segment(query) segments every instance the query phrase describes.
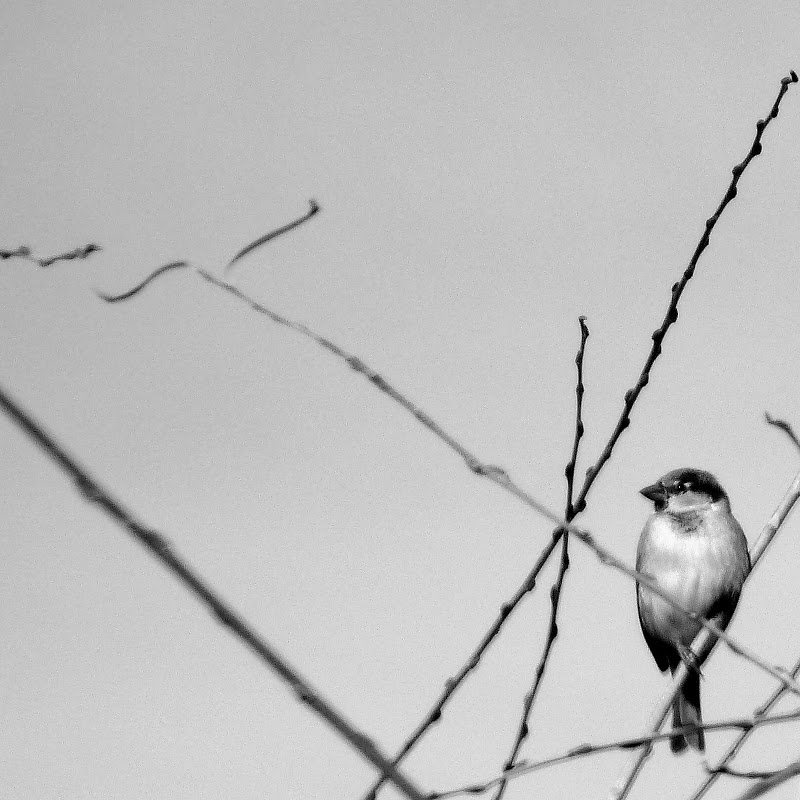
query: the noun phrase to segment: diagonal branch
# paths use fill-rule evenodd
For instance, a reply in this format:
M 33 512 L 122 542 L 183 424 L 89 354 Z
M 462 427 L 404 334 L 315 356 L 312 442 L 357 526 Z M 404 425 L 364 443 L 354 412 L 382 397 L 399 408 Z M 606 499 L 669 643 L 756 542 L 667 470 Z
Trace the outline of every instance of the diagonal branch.
M 290 687 L 301 701 L 336 730 L 355 749 L 412 800 L 424 800 L 425 795 L 388 760 L 371 739 L 349 722 L 317 691 L 264 639 L 207 584 L 173 549 L 164 537 L 141 522 L 92 477 L 33 417 L 0 388 L 0 408 L 65 472 L 72 478 L 87 500 L 96 504 L 119 525 L 148 550 L 190 591 L 211 610 L 221 624 L 226 627 L 245 644 Z
M 738 797 L 736 800 L 752 800 L 765 794 L 781 784 L 795 777 L 800 776 L 800 758 L 783 769 L 768 777 L 751 787 Z
M 505 771 L 513 768 L 522 745 L 529 734 L 529 718 L 546 670 L 547 664 L 559 631 L 557 621 L 563 582 L 570 563 L 568 547 L 570 533 L 564 532 L 562 539 L 561 557 L 558 574 L 550 591 L 551 609 L 547 639 L 535 673 L 533 685 L 524 700 L 520 724 L 510 754 L 504 766 Z M 572 521 L 575 515 L 573 503 L 573 482 L 579 447 L 584 431 L 584 425 L 582 419 L 582 405 L 584 392 L 583 373 L 583 364 L 586 342 L 589 336 L 589 332 L 584 315 L 579 317 L 581 341 L 575 361 L 577 372 L 576 395 L 576 414 L 575 431 L 571 456 L 565 470 L 567 485 L 567 495 L 565 517 L 567 521 Z M 508 782 L 502 778 L 494 795 L 494 800 L 502 800 Z

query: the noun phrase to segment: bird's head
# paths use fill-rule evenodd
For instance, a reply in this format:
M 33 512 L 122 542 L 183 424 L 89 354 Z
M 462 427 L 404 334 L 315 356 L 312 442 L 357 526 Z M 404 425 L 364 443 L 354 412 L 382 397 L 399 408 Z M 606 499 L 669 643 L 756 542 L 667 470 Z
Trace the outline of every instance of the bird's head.
M 667 510 L 676 512 L 702 509 L 728 496 L 716 478 L 707 471 L 691 468 L 680 468 L 668 472 L 655 483 L 640 490 L 641 494 L 653 502 L 657 511 Z

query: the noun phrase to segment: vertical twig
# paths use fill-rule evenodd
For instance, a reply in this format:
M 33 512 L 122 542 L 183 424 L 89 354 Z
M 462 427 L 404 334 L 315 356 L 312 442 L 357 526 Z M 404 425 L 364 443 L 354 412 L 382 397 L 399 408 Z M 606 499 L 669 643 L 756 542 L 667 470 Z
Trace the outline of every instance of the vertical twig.
M 522 745 L 529 734 L 529 718 L 544 675 L 551 652 L 558 634 L 558 626 L 557 621 L 561 595 L 565 575 L 569 567 L 569 532 L 565 530 L 562 532 L 561 555 L 558 574 L 550 590 L 551 609 L 547 639 L 535 673 L 535 677 L 531 688 L 525 696 L 520 724 L 510 754 L 503 767 L 504 772 L 513 768 Z M 576 388 L 576 411 L 575 430 L 571 457 L 565 469 L 565 474 L 567 482 L 565 516 L 566 522 L 571 522 L 575 515 L 573 502 L 574 476 L 580 444 L 584 431 L 584 425 L 582 419 L 582 405 L 585 388 L 583 381 L 583 363 L 586 343 L 589 333 L 585 317 L 580 315 L 581 342 L 575 359 L 577 375 Z M 500 782 L 494 795 L 494 800 L 502 800 L 508 782 L 504 777 Z

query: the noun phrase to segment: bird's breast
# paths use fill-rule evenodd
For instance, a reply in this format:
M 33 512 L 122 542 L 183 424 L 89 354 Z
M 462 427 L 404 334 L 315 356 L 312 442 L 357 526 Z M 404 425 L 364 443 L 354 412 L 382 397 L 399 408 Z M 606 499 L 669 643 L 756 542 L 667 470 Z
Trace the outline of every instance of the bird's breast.
M 639 570 L 649 575 L 685 609 L 705 616 L 722 597 L 732 595 L 731 609 L 724 609 L 718 621 L 724 625 L 728 622 L 747 570 L 746 542 L 737 523 L 730 517 L 730 523 L 714 517 L 683 526 L 666 514 L 656 514 L 649 520 L 642 537 L 637 564 Z M 664 599 L 639 586 L 639 604 L 642 621 L 649 631 L 662 640 L 689 645 L 701 627 L 684 616 Z

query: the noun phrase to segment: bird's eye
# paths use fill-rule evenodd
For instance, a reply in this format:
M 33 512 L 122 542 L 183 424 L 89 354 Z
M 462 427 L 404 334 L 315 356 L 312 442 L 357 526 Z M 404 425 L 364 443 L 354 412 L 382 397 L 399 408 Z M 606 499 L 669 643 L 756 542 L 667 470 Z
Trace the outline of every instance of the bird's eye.
M 692 482 L 689 480 L 685 480 L 680 483 L 679 487 L 681 491 L 688 491 L 693 488 L 692 487 Z

